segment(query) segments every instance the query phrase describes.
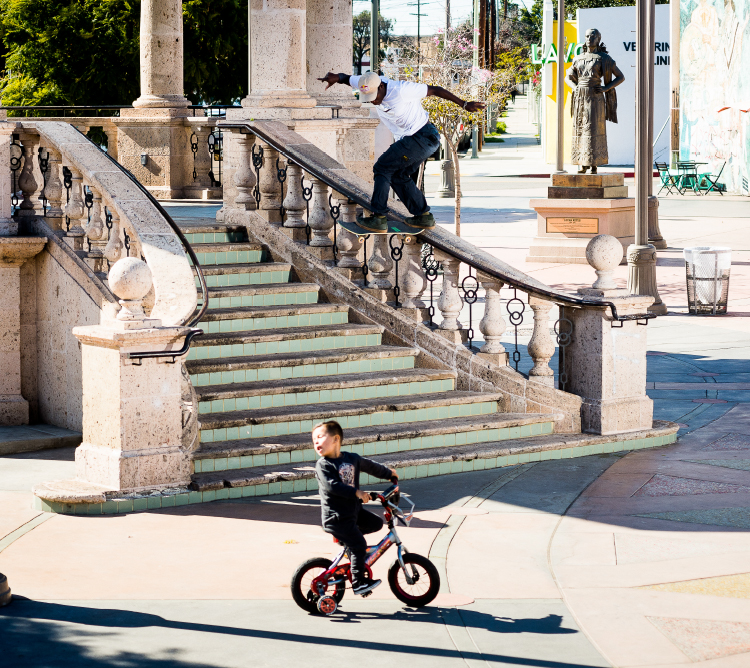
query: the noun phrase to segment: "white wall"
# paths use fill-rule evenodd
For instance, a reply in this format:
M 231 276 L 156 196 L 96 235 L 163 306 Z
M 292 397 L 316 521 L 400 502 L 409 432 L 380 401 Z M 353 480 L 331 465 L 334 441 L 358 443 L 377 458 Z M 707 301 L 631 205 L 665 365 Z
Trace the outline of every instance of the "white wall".
M 618 107 L 618 124 L 607 123 L 609 165 L 633 165 L 635 153 L 635 54 L 632 45 L 635 41 L 636 17 L 636 6 L 586 9 L 579 9 L 577 13 L 579 42 L 583 41 L 586 30 L 596 27 L 601 33 L 603 42 L 625 77 L 625 82 L 617 87 Z M 655 51 L 654 112 L 654 140 L 670 114 L 670 65 L 671 57 L 670 44 L 669 5 L 656 5 L 655 41 L 657 46 Z M 654 147 L 654 159 L 669 163 L 669 148 L 670 128 L 668 123 Z

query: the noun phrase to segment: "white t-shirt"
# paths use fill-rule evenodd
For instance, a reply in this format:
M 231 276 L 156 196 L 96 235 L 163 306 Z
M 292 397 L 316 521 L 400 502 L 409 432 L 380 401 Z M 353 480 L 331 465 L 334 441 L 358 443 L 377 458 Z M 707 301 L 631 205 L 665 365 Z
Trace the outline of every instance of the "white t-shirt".
M 404 81 L 395 81 L 382 76 L 380 80 L 387 84 L 387 93 L 381 104 L 375 107 L 382 122 L 393 134 L 396 141 L 404 137 L 413 135 L 427 123 L 429 119 L 428 112 L 421 106 L 421 100 L 427 96 L 428 88 L 426 84 Z M 350 79 L 351 88 L 357 88 L 361 76 L 353 75 Z

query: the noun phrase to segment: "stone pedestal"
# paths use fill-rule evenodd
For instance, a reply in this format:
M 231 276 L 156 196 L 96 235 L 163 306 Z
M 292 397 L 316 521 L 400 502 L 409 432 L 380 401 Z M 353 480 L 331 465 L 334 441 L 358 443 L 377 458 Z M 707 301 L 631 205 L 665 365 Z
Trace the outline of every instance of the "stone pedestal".
M 15 426 L 29 424 L 29 403 L 21 394 L 21 306 L 20 302 L 21 288 L 21 265 L 41 252 L 47 242 L 47 238 L 33 237 L 0 237 L 0 426 Z
M 548 199 L 531 199 L 530 206 L 536 210 L 538 218 L 538 232 L 530 247 L 527 262 L 578 264 L 587 264 L 585 249 L 589 240 L 598 235 L 603 234 L 614 236 L 619 240 L 623 248 L 622 262 L 624 262 L 628 246 L 634 242 L 635 200 L 627 197 L 628 191 L 623 174 L 571 175 L 552 175 L 552 184 L 548 189 Z M 650 225 L 658 232 L 658 199 L 653 197 L 649 199 L 649 217 L 654 220 Z
M 179 349 L 189 329 L 182 327 L 158 327 L 142 329 L 122 329 L 128 324 L 117 320 L 106 326 L 77 327 L 72 332 L 82 344 L 83 386 L 83 443 L 76 451 L 76 479 L 101 486 L 108 490 L 125 492 L 169 486 L 186 485 L 190 477 L 190 460 L 182 445 L 181 380 L 183 366 L 171 362 L 170 358 L 131 360 L 125 356 L 130 352 Z
M 120 164 L 132 172 L 140 182 L 158 199 L 174 199 L 193 196 L 192 186 L 193 156 L 189 140 L 190 134 L 185 127 L 190 110 L 183 108 L 138 108 L 121 110 L 119 118 L 112 119 L 118 128 L 118 156 Z
M 611 434 L 652 428 L 653 414 L 653 402 L 646 394 L 646 369 L 647 327 L 635 321 L 613 322 L 610 308 L 602 304 L 601 308 L 566 309 L 566 316 L 572 323 L 572 341 L 565 350 L 564 367 L 567 378 L 566 391 L 580 396 L 583 400 L 581 411 L 581 427 L 584 432 L 600 434 Z M 579 291 L 588 299 L 614 302 L 619 315 L 645 314 L 654 298 L 628 295 L 623 290 L 598 290 L 591 288 Z

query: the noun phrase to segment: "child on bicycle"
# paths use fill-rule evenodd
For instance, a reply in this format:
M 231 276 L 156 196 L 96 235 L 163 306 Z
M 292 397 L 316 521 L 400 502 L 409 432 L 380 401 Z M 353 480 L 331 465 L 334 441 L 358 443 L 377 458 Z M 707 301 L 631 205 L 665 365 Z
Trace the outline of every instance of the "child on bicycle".
M 316 426 L 312 432 L 314 449 L 320 457 L 316 465 L 316 475 L 320 490 L 323 529 L 350 550 L 353 593 L 359 595 L 367 594 L 380 584 L 382 580 L 372 580 L 367 577 L 365 566 L 367 544 L 363 534 L 378 532 L 383 526 L 383 520 L 362 508 L 362 504 L 371 500 L 369 493 L 359 490 L 359 474 L 363 472 L 378 478 L 395 482 L 399 480 L 396 471 L 351 452 L 342 452 L 343 430 L 336 421 L 328 421 Z

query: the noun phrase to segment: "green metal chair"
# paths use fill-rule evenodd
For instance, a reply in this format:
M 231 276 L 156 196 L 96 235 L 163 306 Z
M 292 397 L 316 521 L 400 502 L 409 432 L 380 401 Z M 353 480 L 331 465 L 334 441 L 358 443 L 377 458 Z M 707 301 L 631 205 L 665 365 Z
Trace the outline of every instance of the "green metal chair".
M 666 163 L 662 162 L 655 162 L 653 163 L 658 171 L 662 186 L 657 195 L 658 196 L 666 187 L 668 195 L 674 192 L 682 194 L 679 183 L 679 177 L 670 171 Z
M 701 192 L 706 195 L 713 191 L 718 193 L 723 196 L 724 192 L 726 192 L 726 188 L 725 184 L 719 183 L 719 179 L 727 162 L 725 161 L 716 177 L 709 173 L 700 174 L 697 184 L 696 183 L 697 192 Z

